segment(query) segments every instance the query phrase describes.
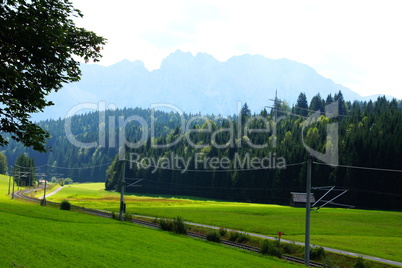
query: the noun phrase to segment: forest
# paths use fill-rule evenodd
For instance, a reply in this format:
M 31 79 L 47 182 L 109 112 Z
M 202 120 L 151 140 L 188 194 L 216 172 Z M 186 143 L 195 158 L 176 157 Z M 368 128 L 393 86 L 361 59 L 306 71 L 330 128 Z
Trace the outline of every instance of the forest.
M 318 159 L 313 159 L 312 187 L 332 186 L 347 190 L 336 202 L 360 208 L 373 209 L 400 210 L 402 202 L 402 171 L 402 102 L 381 97 L 374 101 L 365 102 L 344 100 L 341 91 L 325 98 L 318 94 L 309 101 L 304 93 L 300 94 L 293 106 L 284 101 L 277 101 L 274 106 L 253 114 L 245 103 L 238 114 L 229 116 L 178 113 L 174 111 L 167 111 L 133 108 L 95 112 L 72 116 L 68 125 L 70 133 L 66 134 L 66 119 L 40 121 L 39 125 L 48 131 L 51 136 L 47 144 L 53 149 L 46 153 L 38 153 L 10 140 L 8 146 L 0 150 L 7 157 L 9 171 L 20 155 L 25 153 L 34 159 L 37 172 L 72 178 L 75 182 L 104 181 L 106 190 L 120 190 L 123 176 L 128 184 L 141 178 L 140 187 L 127 187 L 126 191 L 138 193 L 193 196 L 225 200 L 260 203 L 289 204 L 290 192 L 305 192 L 308 152 L 305 145 L 321 153 L 337 146 L 337 165 L 328 165 Z M 337 140 L 327 139 L 328 126 L 337 126 Z M 326 113 L 325 107 L 335 102 L 337 106 L 337 116 Z M 317 110 L 320 116 L 304 125 Z M 325 193 L 318 189 L 313 189 L 317 197 Z M 78 141 L 86 146 L 76 146 L 73 141 Z

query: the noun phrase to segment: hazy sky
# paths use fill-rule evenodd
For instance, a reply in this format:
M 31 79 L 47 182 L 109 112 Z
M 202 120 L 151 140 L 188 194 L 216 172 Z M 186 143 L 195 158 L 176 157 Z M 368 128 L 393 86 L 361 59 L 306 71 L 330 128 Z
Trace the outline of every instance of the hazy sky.
M 204 52 L 212 55 L 219 60 L 224 61 L 233 56 L 244 54 L 259 54 L 272 59 L 286 58 L 310 65 L 320 74 L 359 93 L 364 96 L 374 94 L 388 94 L 402 99 L 402 1 L 339 1 L 296 1 L 220 1 L 140 0 L 73 0 L 75 7 L 83 11 L 84 17 L 76 23 L 107 38 L 109 42 L 104 49 L 101 64 L 108 66 L 123 59 L 143 61 L 149 70 L 159 68 L 161 61 L 177 49 L 193 53 Z

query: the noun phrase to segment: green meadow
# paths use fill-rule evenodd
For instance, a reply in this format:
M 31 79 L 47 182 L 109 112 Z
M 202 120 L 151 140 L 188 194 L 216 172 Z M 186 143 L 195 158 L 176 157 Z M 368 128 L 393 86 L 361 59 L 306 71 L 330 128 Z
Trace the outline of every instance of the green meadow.
M 159 217 L 172 218 L 179 215 L 186 221 L 206 224 L 273 236 L 279 231 L 284 232 L 283 239 L 304 242 L 305 209 L 284 206 L 257 204 L 212 201 L 156 197 L 150 197 L 127 195 L 125 199 L 128 213 Z M 396 261 L 402 261 L 402 255 L 399 251 L 402 247 L 402 212 L 396 212 L 326 208 L 311 212 L 311 242 L 315 244 Z M 118 211 L 120 193 L 104 191 L 104 183 L 91 183 L 89 184 L 76 184 L 65 188 L 49 199 L 55 201 L 60 201 L 68 198 L 72 204 L 92 208 L 114 211 Z
M 294 267 L 294 265 L 275 259 L 226 247 L 219 244 L 201 241 L 187 237 L 123 222 L 97 217 L 75 212 L 62 210 L 52 207 L 42 207 L 35 203 L 13 200 L 7 195 L 8 177 L 0 174 L 0 267 L 163 267 Z M 82 185 L 66 188 L 66 190 L 83 189 Z

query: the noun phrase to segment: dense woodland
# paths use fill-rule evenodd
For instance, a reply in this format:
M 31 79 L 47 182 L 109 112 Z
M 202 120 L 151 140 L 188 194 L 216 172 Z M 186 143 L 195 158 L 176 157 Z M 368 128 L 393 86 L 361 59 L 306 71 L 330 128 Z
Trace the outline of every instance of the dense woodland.
M 133 178 L 141 178 L 140 187 L 130 187 L 126 190 L 139 193 L 197 196 L 225 200 L 266 203 L 289 204 L 290 191 L 305 192 L 307 151 L 302 140 L 303 122 L 318 109 L 322 114 L 320 119 L 305 128 L 303 133 L 305 145 L 323 153 L 336 143 L 327 139 L 327 126 L 338 122 L 339 166 L 333 168 L 315 158 L 312 171 L 312 187 L 328 186 L 350 190 L 335 202 L 371 209 L 375 208 L 401 210 L 402 198 L 402 173 L 397 171 L 402 169 L 402 103 L 382 97 L 373 102 L 344 101 L 342 93 L 338 92 L 333 96 L 322 97 L 318 94 L 309 101 L 302 92 L 293 107 L 282 101 L 269 110 L 264 109 L 259 114 L 252 114 L 245 103 L 239 114 L 227 117 L 211 115 L 206 116 L 139 109 L 126 109 L 77 115 L 72 118 L 71 131 L 76 140 L 84 143 L 97 142 L 92 148 L 82 148 L 72 145 L 66 134 L 64 119 L 43 121 L 38 124 L 48 130 L 51 135 L 48 144 L 53 150 L 47 153 L 38 153 L 23 147 L 11 140 L 8 146 L 1 151 L 7 158 L 8 165 L 13 166 L 20 154 L 26 153 L 35 160 L 37 172 L 45 172 L 71 178 L 75 181 L 105 181 L 106 190 L 120 190 L 123 162 L 118 160 L 125 155 L 125 176 L 128 182 L 134 182 Z M 135 116 L 145 119 L 142 126 L 138 120 L 128 123 L 124 128 L 129 146 L 125 146 L 125 154 L 118 150 L 122 141 L 120 121 Z M 325 114 L 325 106 L 338 100 L 339 117 L 331 118 Z M 154 125 L 154 133 L 145 132 L 144 125 Z M 319 190 L 313 190 L 317 197 L 325 193 Z M 257 161 L 247 165 L 253 159 L 264 159 L 262 164 Z M 188 166 L 181 165 L 180 158 L 188 162 Z M 352 167 L 368 167 L 382 170 L 356 168 Z M 136 163 L 127 161 L 135 157 Z M 255 131 L 266 129 L 268 125 L 269 131 Z M 222 161 L 219 166 L 214 161 Z M 181 124 L 185 120 L 186 128 Z M 254 148 L 261 144 L 263 148 Z

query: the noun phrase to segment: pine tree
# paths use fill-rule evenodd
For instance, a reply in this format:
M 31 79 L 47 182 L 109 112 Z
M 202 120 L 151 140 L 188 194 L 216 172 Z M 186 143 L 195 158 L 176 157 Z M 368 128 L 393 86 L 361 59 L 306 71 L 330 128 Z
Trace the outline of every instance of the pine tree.
M 300 93 L 297 100 L 295 109 L 295 113 L 305 117 L 308 115 L 308 105 L 307 98 L 305 94 L 306 93 Z

